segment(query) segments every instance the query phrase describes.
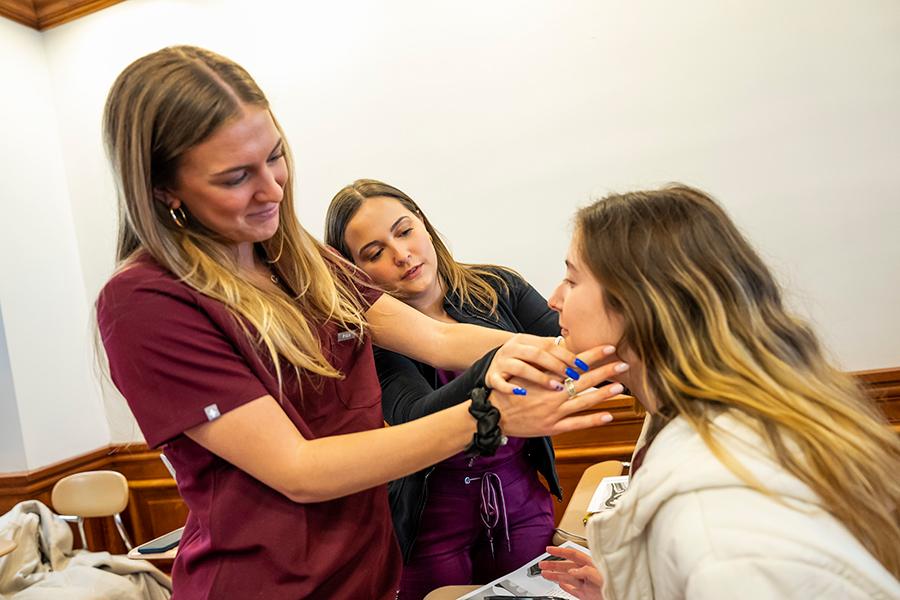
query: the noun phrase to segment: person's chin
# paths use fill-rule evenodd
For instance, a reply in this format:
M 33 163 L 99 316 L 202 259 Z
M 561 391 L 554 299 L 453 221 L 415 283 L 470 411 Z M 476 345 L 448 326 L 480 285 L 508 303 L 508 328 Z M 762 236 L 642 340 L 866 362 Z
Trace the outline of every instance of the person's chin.
M 393 280 L 395 281 L 373 279 L 373 282 L 379 287 L 398 299 L 404 301 L 408 300 L 409 295 L 409 291 L 408 287 L 403 280 Z
M 566 349 L 572 352 L 576 353 L 580 352 L 585 349 L 581 347 L 577 339 L 572 336 L 570 331 L 564 327 L 562 327 L 560 332 L 565 344 Z
M 265 242 L 273 238 L 277 231 L 277 227 L 270 230 L 266 230 L 259 233 L 255 238 L 254 242 Z
M 279 222 L 276 214 L 275 218 L 259 223 L 247 223 L 247 225 L 252 225 L 246 231 L 245 236 L 255 242 L 263 242 L 269 240 L 277 233 Z
M 410 282 L 400 282 L 397 286 L 398 294 L 407 299 L 411 299 L 421 295 L 425 289 L 421 286 Z
M 592 340 L 581 340 L 570 335 L 564 337 L 566 348 L 572 352 L 578 354 L 594 348 L 601 344 Z
M 391 294 L 397 298 L 407 303 L 421 296 L 427 290 L 427 286 L 423 286 L 417 281 L 408 281 L 400 280 L 393 285 Z
M 565 342 L 566 348 L 573 353 L 578 354 L 588 349 L 582 345 L 575 342 L 571 342 L 568 338 Z
M 398 287 L 403 287 L 411 293 L 420 294 L 430 289 L 433 282 L 433 277 L 431 273 L 427 271 L 421 271 L 418 276 L 412 279 L 406 279 L 398 281 Z

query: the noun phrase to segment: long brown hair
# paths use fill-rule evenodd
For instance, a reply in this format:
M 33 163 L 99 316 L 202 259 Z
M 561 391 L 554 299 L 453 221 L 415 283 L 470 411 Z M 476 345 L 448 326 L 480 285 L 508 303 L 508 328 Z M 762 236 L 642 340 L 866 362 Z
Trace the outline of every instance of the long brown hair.
M 345 234 L 348 224 L 367 198 L 386 197 L 395 199 L 422 221 L 435 249 L 439 276 L 447 291 L 457 296 L 462 304 L 472 306 L 494 315 L 498 305 L 498 294 L 488 281 L 495 281 L 502 289 L 507 290 L 507 282 L 494 271 L 500 270 L 516 274 L 506 267 L 460 263 L 455 260 L 440 235 L 414 200 L 398 188 L 374 179 L 359 179 L 341 189 L 333 198 L 326 213 L 325 243 L 339 251 L 346 259 L 353 261 L 352 254 L 346 243 Z
M 361 301 L 348 285 L 353 267 L 329 251 L 306 232 L 297 220 L 293 204 L 293 168 L 283 131 L 275 120 L 284 144 L 288 175 L 281 206 L 279 226 L 273 237 L 256 247 L 294 294 L 266 291 L 236 275 L 235 257 L 224 240 L 187 215 L 186 227 L 178 227 L 164 204 L 154 198 L 154 189 L 171 185 L 182 156 L 251 106 L 270 111 L 267 99 L 248 72 L 229 59 L 198 47 L 180 46 L 163 49 L 136 60 L 119 75 L 108 94 L 103 117 L 106 148 L 115 173 L 119 199 L 119 227 L 117 257 L 121 269 L 143 252 L 193 288 L 225 304 L 248 334 L 247 322 L 255 331 L 256 341 L 266 349 L 281 380 L 280 356 L 296 368 L 327 377 L 342 376 L 323 355 L 313 324 L 333 320 L 363 336 L 365 325 Z
M 893 574 L 900 578 L 900 477 L 900 442 L 880 412 L 854 379 L 829 364 L 811 328 L 784 308 L 781 291 L 768 269 L 721 207 L 703 192 L 683 185 L 673 185 L 660 190 L 611 195 L 577 212 L 575 236 L 583 259 L 602 286 L 606 305 L 625 318 L 624 334 L 617 347 L 633 351 L 645 367 L 645 387 L 652 392 L 659 407 L 655 420 L 681 416 L 687 420 L 719 459 L 748 484 L 767 494 L 765 488 L 716 441 L 711 418 L 722 409 L 735 410 L 765 439 L 778 462 L 817 493 L 829 511 Z

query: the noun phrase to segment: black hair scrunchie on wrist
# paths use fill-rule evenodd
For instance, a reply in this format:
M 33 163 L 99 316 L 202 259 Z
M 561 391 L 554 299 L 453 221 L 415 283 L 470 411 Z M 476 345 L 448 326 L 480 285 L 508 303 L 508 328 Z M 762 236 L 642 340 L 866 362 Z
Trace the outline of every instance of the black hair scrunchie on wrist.
M 469 412 L 476 420 L 477 429 L 472 442 L 466 449 L 466 455 L 471 456 L 475 455 L 488 456 L 493 456 L 499 447 L 507 443 L 508 438 L 503 435 L 499 426 L 500 416 L 500 411 L 489 402 L 489 390 L 483 387 L 477 387 L 472 390 L 470 395 L 471 401 Z

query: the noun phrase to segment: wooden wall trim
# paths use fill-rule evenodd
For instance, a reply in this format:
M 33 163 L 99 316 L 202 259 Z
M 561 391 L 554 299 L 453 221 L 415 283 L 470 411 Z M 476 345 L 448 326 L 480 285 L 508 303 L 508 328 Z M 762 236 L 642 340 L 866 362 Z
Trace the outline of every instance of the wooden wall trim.
M 93 470 L 106 468 L 108 457 L 113 450 L 111 446 L 107 446 L 70 459 L 58 462 L 36 470 L 6 474 L 0 477 L 0 488 L 5 492 L 16 490 L 29 491 L 44 487 L 52 481 L 51 485 L 61 478 L 71 473 L 88 470 Z
M 0 0 L 0 15 L 40 31 L 74 20 L 123 1 L 124 0 Z
M 855 372 L 855 374 L 863 383 L 868 390 L 871 396 L 881 408 L 896 431 L 900 432 L 900 367 Z
M 585 469 L 593 464 L 608 460 L 629 460 L 632 454 L 643 423 L 643 417 L 633 412 L 633 398 L 622 396 L 611 399 L 602 408 L 613 414 L 614 420 L 606 426 L 559 435 L 553 438 L 558 472 L 565 497 L 563 502 L 554 504 L 557 521 L 561 518 L 567 504 L 569 492 L 574 489 Z M 861 380 L 872 398 L 882 410 L 893 428 L 900 434 L 900 367 L 895 368 L 861 371 L 852 373 Z
M 124 519 L 136 542 L 143 542 L 183 525 L 187 511 L 168 472 L 159 458 L 159 451 L 150 449 L 143 443 L 107 446 L 33 471 L 0 474 L 0 515 L 20 501 L 27 499 L 38 499 L 50 506 L 50 493 L 55 482 L 69 474 L 88 470 L 111 469 L 123 473 L 129 481 L 130 498 Z M 614 421 L 601 427 L 554 436 L 558 470 L 564 491 L 572 491 L 586 467 L 605 460 L 627 460 L 631 455 L 644 418 L 633 410 L 633 397 L 619 396 L 605 403 L 603 409 L 613 413 Z M 900 432 L 900 368 L 854 372 L 884 412 L 894 429 Z M 88 541 L 92 549 L 108 549 L 113 552 L 124 551 L 111 520 L 87 520 Z M 566 501 L 556 504 L 557 519 L 562 515 Z
M 5 17 L 19 23 L 35 29 L 39 29 L 37 14 L 32 0 L 0 0 L 0 16 Z
M 561 435 L 553 438 L 558 462 L 570 461 L 591 463 L 631 456 L 644 418 L 633 412 L 631 397 L 621 396 L 611 400 L 602 409 L 613 413 L 614 421 L 606 426 Z M 892 427 L 900 434 L 900 367 L 861 371 L 851 373 L 861 381 L 871 397 L 882 410 Z
M 587 461 L 591 463 L 600 462 L 607 460 L 619 459 L 624 456 L 628 456 L 632 454 L 634 449 L 634 443 L 628 444 L 608 444 L 585 447 L 561 448 L 556 449 L 556 458 L 558 462 L 570 461 L 579 462 Z
M 116 470 L 128 478 L 129 502 L 122 517 L 134 543 L 142 543 L 183 525 L 187 515 L 187 509 L 180 497 L 175 483 L 159 458 L 160 451 L 150 449 L 142 442 L 107 446 L 37 470 L 0 475 L 0 514 L 7 512 L 20 501 L 34 498 L 52 507 L 51 496 L 53 486 L 62 478 L 70 474 L 92 470 Z M 125 553 L 125 548 L 116 531 L 112 519 L 86 519 L 85 526 L 89 547 L 93 550 L 107 550 L 114 553 Z
M 863 371 L 859 371 L 854 373 L 863 383 L 869 390 L 875 400 L 880 402 L 900 400 L 900 367 L 895 368 L 891 368 Z
M 103 9 L 123 1 L 124 0 L 34 0 L 40 31 L 74 20 Z

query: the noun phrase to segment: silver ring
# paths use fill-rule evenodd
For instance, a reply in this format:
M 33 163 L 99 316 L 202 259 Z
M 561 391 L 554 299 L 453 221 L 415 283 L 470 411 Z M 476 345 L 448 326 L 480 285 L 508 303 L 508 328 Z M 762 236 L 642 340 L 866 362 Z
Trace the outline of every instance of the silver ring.
M 554 343 L 556 346 L 560 346 L 564 340 L 564 336 L 560 335 L 555 338 Z
M 575 397 L 578 393 L 575 387 L 574 379 L 570 378 L 566 378 L 563 383 L 567 393 L 570 399 Z

